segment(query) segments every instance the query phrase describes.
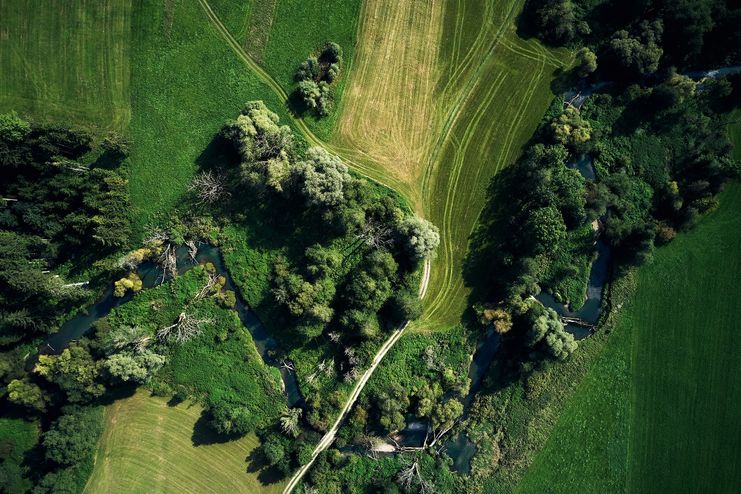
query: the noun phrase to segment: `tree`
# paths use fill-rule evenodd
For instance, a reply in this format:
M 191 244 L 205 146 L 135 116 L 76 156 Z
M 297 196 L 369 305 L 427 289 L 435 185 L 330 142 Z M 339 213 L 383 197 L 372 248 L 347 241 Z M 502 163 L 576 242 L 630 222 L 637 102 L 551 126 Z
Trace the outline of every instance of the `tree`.
M 574 106 L 568 105 L 559 117 L 553 120 L 550 127 L 555 141 L 564 145 L 576 146 L 587 142 L 591 137 L 591 124 L 586 120 L 581 117 L 579 109 Z
M 443 395 L 443 390 L 438 381 L 426 382 L 422 387 L 415 392 L 415 396 L 418 400 L 417 403 L 416 414 L 420 417 L 430 417 L 436 405 Z
M 165 357 L 149 350 L 145 350 L 139 353 L 127 352 L 117 353 L 112 355 L 105 360 L 103 365 L 110 375 L 125 382 L 131 381 L 141 383 L 145 382 L 165 364 Z
M 540 307 L 536 309 L 535 307 L 531 310 L 532 326 L 529 332 L 529 337 L 530 345 L 534 346 L 543 341 L 546 351 L 559 360 L 565 360 L 576 350 L 578 345 L 571 334 L 565 331 L 564 327 L 557 313 L 553 309 Z
M 194 178 L 190 185 L 189 190 L 194 193 L 201 203 L 207 203 L 212 204 L 229 195 L 226 185 L 226 181 L 223 175 L 209 171 L 201 173 Z
M 262 101 L 253 101 L 248 103 L 236 120 L 228 121 L 222 129 L 221 134 L 227 141 L 231 142 L 242 158 L 240 169 L 243 182 L 257 192 L 262 192 L 268 190 L 282 193 L 285 179 L 289 176 L 292 161 L 294 157 L 293 140 L 293 133 L 287 125 L 278 126 L 279 119 L 277 115 L 268 109 Z
M 26 378 L 22 379 L 16 379 L 10 382 L 7 388 L 9 400 L 16 404 L 26 406 L 40 412 L 44 412 L 49 401 L 49 398 L 43 390 L 37 385 Z
M 281 416 L 280 421 L 283 432 L 289 436 L 295 438 L 300 434 L 300 420 L 302 413 L 302 409 L 298 408 L 291 408 L 285 410 Z
M 509 332 L 512 327 L 512 318 L 509 312 L 503 308 L 494 306 L 490 304 L 476 304 L 474 309 L 479 318 L 480 323 L 485 326 L 492 325 L 497 333 L 502 334 Z
M 406 251 L 415 262 L 431 258 L 440 241 L 440 236 L 437 227 L 428 221 L 414 216 L 409 216 L 400 222 L 397 228 L 398 235 Z
M 64 466 L 71 466 L 91 458 L 95 451 L 98 440 L 103 431 L 103 412 L 102 407 L 74 407 L 55 421 L 43 437 L 43 443 L 46 449 L 46 458 Z
M 48 380 L 60 386 L 65 392 L 69 401 L 75 403 L 84 402 L 102 395 L 106 389 L 97 380 L 101 363 L 95 361 L 87 350 L 78 344 L 73 344 L 58 355 L 40 355 L 39 360 L 34 369 L 36 373 L 44 377 Z
M 313 80 L 309 79 L 307 80 L 301 80 L 298 84 L 298 92 L 302 98 L 304 103 L 309 109 L 316 110 L 320 100 L 323 96 L 322 91 L 318 83 Z
M 597 69 L 597 55 L 587 47 L 583 47 L 576 52 L 576 64 L 575 69 L 578 76 L 584 78 L 588 76 Z
M 128 275 L 118 280 L 114 284 L 114 291 L 113 293 L 115 297 L 123 297 L 126 293 L 129 289 L 130 290 L 135 293 L 140 292 L 143 286 L 143 282 L 136 272 L 132 272 Z
M 422 313 L 423 307 L 421 299 L 415 293 L 408 291 L 402 291 L 396 290 L 389 299 L 387 304 L 390 312 L 391 320 L 397 324 L 402 324 L 408 321 L 414 320 L 420 317 Z
M 17 143 L 21 141 L 30 133 L 31 129 L 30 124 L 18 116 L 18 114 L 14 111 L 7 112 L 9 113 L 0 114 L 0 139 L 1 139 L 9 143 Z
M 543 207 L 531 211 L 528 218 L 526 227 L 529 239 L 529 247 L 535 252 L 544 252 L 555 248 L 566 235 L 566 227 L 561 214 L 554 206 Z
M 310 205 L 327 208 L 337 206 L 345 202 L 344 190 L 352 180 L 347 168 L 338 157 L 330 154 L 322 147 L 312 147 L 307 150 L 304 161 L 297 164 L 296 171 L 301 191 Z
M 654 73 L 658 69 L 663 50 L 659 45 L 663 28 L 662 24 L 658 21 L 650 24 L 644 22 L 642 26 L 643 32 L 640 38 L 632 36 L 627 30 L 620 30 L 615 33 L 608 44 L 608 54 L 612 57 L 618 69 L 627 69 L 635 75 L 643 76 Z

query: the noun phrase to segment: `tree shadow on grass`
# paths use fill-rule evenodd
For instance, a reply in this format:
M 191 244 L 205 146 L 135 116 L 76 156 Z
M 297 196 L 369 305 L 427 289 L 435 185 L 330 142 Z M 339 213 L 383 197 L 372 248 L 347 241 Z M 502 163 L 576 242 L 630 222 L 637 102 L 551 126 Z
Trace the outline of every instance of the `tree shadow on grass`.
M 208 412 L 204 410 L 199 418 L 194 425 L 192 436 L 191 438 L 193 446 L 197 447 L 202 445 L 221 444 L 240 438 L 239 435 L 233 434 L 221 434 L 213 430 L 213 429 L 209 422 L 209 416 Z
M 246 473 L 257 473 L 258 480 L 264 485 L 276 483 L 284 479 L 286 477 L 275 467 L 270 465 L 258 447 L 257 449 L 252 450 L 245 460 L 247 464 Z

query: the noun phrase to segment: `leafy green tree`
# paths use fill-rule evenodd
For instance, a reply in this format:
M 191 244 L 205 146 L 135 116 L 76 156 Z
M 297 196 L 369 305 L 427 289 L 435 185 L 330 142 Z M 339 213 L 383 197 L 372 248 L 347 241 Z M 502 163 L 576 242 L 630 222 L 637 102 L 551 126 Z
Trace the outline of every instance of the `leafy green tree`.
M 296 74 L 296 80 L 299 81 L 316 80 L 320 78 L 321 72 L 321 68 L 318 59 L 312 56 L 306 59 L 299 67 Z
M 531 210 L 527 224 L 527 230 L 529 237 L 530 246 L 537 252 L 544 252 L 557 246 L 561 240 L 565 238 L 566 228 L 562 215 L 558 209 L 552 206 Z
M 101 363 L 95 361 L 87 350 L 78 344 L 73 344 L 58 355 L 40 355 L 39 360 L 35 367 L 35 372 L 61 387 L 65 392 L 69 401 L 75 403 L 84 402 L 102 395 L 105 390 L 102 384 L 97 382 Z
M 257 192 L 267 191 L 282 192 L 285 181 L 289 175 L 294 154 L 293 143 L 293 133 L 287 125 L 278 126 L 279 116 L 268 109 L 262 101 L 253 101 L 248 103 L 236 120 L 228 121 L 222 129 L 221 134 L 226 140 L 232 143 L 241 156 L 242 160 L 240 169 L 243 182 Z
M 408 321 L 415 320 L 421 316 L 423 309 L 422 301 L 416 294 L 410 291 L 402 291 L 396 290 L 390 298 L 387 303 L 390 313 L 391 321 L 397 324 L 402 324 Z
M 347 167 L 338 157 L 327 152 L 323 147 L 312 147 L 307 150 L 304 160 L 296 165 L 296 171 L 301 191 L 310 205 L 326 208 L 339 206 L 345 202 L 345 189 L 353 180 L 348 171 Z
M 642 23 L 642 33 L 641 37 L 635 37 L 625 30 L 620 30 L 615 33 L 608 44 L 608 52 L 619 69 L 629 70 L 635 75 L 648 75 L 657 71 L 663 51 L 660 45 L 661 35 L 663 31 L 663 26 L 659 21 L 652 24 Z
M 576 64 L 575 69 L 578 76 L 584 78 L 596 71 L 597 67 L 597 56 L 593 51 L 586 47 L 581 47 L 576 53 Z
M 30 124 L 18 116 L 18 114 L 14 111 L 7 112 L 9 113 L 0 114 L 0 139 L 1 139 L 9 143 L 17 143 L 21 141 L 30 133 L 31 129 Z
M 440 236 L 437 227 L 428 221 L 414 216 L 409 216 L 400 222 L 398 226 L 398 235 L 406 251 L 414 261 L 419 261 L 431 258 L 440 241 Z
M 22 379 L 16 379 L 10 382 L 7 388 L 9 400 L 16 404 L 26 406 L 40 412 L 44 412 L 49 402 L 49 397 L 40 387 L 26 378 Z
M 95 451 L 98 440 L 103 431 L 103 413 L 101 407 L 75 407 L 57 419 L 43 437 L 43 443 L 46 449 L 46 458 L 64 466 L 71 466 L 91 458 Z
M 431 418 L 431 422 L 433 429 L 439 430 L 448 428 L 452 426 L 457 418 L 461 416 L 463 412 L 463 406 L 461 402 L 455 399 L 450 399 L 441 404 L 440 406 L 434 407 Z
M 135 353 L 126 351 L 121 353 L 116 353 L 108 357 L 104 362 L 104 367 L 111 376 L 125 382 L 131 381 L 141 383 L 145 382 L 163 366 L 166 360 L 165 357 L 149 350 Z
M 586 120 L 581 117 L 579 109 L 569 104 L 564 110 L 562 114 L 551 123 L 551 131 L 556 142 L 564 145 L 577 146 L 586 142 L 591 138 L 591 124 Z
M 437 404 L 444 394 L 440 383 L 436 381 L 426 383 L 413 394 L 417 398 L 416 415 L 420 417 L 430 417 Z

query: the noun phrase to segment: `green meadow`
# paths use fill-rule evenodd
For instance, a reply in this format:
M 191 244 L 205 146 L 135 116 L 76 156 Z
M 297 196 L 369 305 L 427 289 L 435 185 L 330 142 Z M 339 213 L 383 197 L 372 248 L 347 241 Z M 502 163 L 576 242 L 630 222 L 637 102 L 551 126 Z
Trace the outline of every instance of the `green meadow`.
M 129 75 L 130 69 L 130 37 L 132 17 L 132 2 L 125 0 L 53 0 L 42 2 L 35 0 L 8 0 L 0 2 L 0 113 L 15 109 L 22 115 L 39 122 L 57 122 L 81 126 L 100 131 L 125 131 L 131 117 Z

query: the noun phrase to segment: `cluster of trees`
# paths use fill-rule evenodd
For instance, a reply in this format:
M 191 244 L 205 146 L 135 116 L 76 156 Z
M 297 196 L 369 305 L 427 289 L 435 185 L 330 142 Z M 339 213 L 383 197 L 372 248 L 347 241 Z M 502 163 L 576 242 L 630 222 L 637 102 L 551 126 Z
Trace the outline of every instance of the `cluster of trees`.
M 342 48 L 336 43 L 330 41 L 321 50 L 317 56 L 313 55 L 309 57 L 300 65 L 295 77 L 298 84 L 296 91 L 306 108 L 319 117 L 327 116 L 331 111 L 333 106 L 332 85 L 339 77 L 342 64 Z
M 249 103 L 237 119 L 226 124 L 221 133 L 238 153 L 240 158 L 238 186 L 250 187 L 284 224 L 292 224 L 295 233 L 310 225 L 317 227 L 325 234 L 304 247 L 302 256 L 281 257 L 275 262 L 272 293 L 275 299 L 286 311 L 301 335 L 310 339 L 335 329 L 352 339 L 375 338 L 380 330 L 417 316 L 420 309 L 412 286 L 405 286 L 405 280 L 423 260 L 431 256 L 440 241 L 437 229 L 428 222 L 404 212 L 390 196 L 376 198 L 373 186 L 352 176 L 339 158 L 318 147 L 309 148 L 302 156 L 297 150 L 291 130 L 286 126 L 279 126 L 277 116 L 258 101 Z M 344 244 L 341 248 L 331 239 L 341 239 Z
M 722 78 L 697 82 L 672 70 L 641 86 L 615 83 L 590 97 L 578 108 L 557 98 L 533 139 L 516 165 L 493 184 L 494 196 L 504 193 L 514 199 L 505 205 L 492 203 L 483 216 L 468 259 L 467 272 L 472 283 L 480 287 L 478 314 L 483 324 L 503 324 L 497 309 L 510 314 L 513 330 L 506 337 L 529 358 L 532 347 L 558 359 L 564 359 L 577 347 L 556 316 L 531 298 L 543 287 L 554 288 L 581 274 L 593 254 L 592 244 L 598 235 L 612 247 L 618 264 L 640 264 L 650 259 L 654 246 L 671 241 L 678 231 L 692 227 L 703 214 L 717 206 L 715 196 L 727 181 L 740 175 L 741 165 L 733 159 L 721 112 L 733 108 L 733 83 Z M 656 49 L 661 33 L 661 22 L 643 22 L 640 40 L 620 31 L 608 43 L 631 60 L 637 73 L 650 64 L 654 73 L 658 59 L 640 51 Z M 595 178 L 586 178 L 577 171 L 577 162 L 593 163 Z M 598 220 L 599 232 L 592 233 L 589 225 Z M 582 53 L 582 65 L 589 65 L 589 53 Z
M 126 181 L 114 167 L 127 155 L 125 141 L 115 136 L 108 138 L 96 161 L 89 165 L 82 161 L 92 154 L 92 137 L 84 132 L 56 126 L 33 126 L 13 112 L 0 116 L 0 171 L 4 179 L 0 182 L 0 300 L 0 342 L 9 343 L 53 331 L 61 316 L 88 298 L 83 290 L 47 273 L 65 262 L 85 259 L 91 263 L 127 245 L 130 232 L 130 214 Z M 98 167 L 103 161 L 114 169 Z
M 97 442 L 103 426 L 103 408 L 96 404 L 108 386 L 121 381 L 146 379 L 146 374 L 161 366 L 161 356 L 127 354 L 128 348 L 120 347 L 121 353 L 105 353 L 94 340 L 82 338 L 58 354 L 31 356 L 43 335 L 56 331 L 64 317 L 91 301 L 93 292 L 79 283 L 69 283 L 59 274 L 71 269 L 86 270 L 91 277 L 90 287 L 98 287 L 96 275 L 109 269 L 103 261 L 127 246 L 131 232 L 127 182 L 118 167 L 128 154 L 128 142 L 119 135 L 111 134 L 98 143 L 86 132 L 59 126 L 33 125 L 11 112 L 0 116 L 0 222 L 0 383 L 4 408 L 22 408 L 25 415 L 40 418 L 45 430 L 42 435 L 40 455 L 33 458 L 34 492 L 78 492 L 82 490 L 92 467 Z M 28 370 L 28 359 L 37 359 L 34 365 Z
M 277 116 L 260 101 L 247 104 L 237 119 L 227 122 L 220 135 L 236 154 L 237 166 L 218 171 L 227 183 L 231 201 L 242 201 L 229 209 L 250 211 L 251 223 L 267 228 L 278 238 L 269 283 L 269 297 L 278 310 L 270 313 L 272 318 L 278 318 L 295 345 L 320 345 L 326 357 L 311 371 L 301 375 L 307 407 L 301 419 L 316 430 L 326 430 L 343 399 L 338 384 L 354 381 L 368 362 L 385 333 L 421 313 L 421 304 L 417 296 L 418 280 L 416 272 L 423 261 L 433 255 L 441 237 L 434 226 L 403 209 L 397 199 L 384 190 L 353 175 L 341 159 L 320 147 L 311 147 L 303 151 L 288 126 L 280 126 Z M 270 464 L 285 473 L 301 461 L 302 450 L 278 427 L 263 432 Z M 237 190 L 245 188 L 252 193 L 249 202 Z
M 551 45 L 588 46 L 604 62 L 599 65 L 612 78 L 637 80 L 636 78 L 652 74 L 663 67 L 674 66 L 682 70 L 694 67 L 702 68 L 720 65 L 734 65 L 741 62 L 741 34 L 737 28 L 741 20 L 741 6 L 724 0 L 642 0 L 627 2 L 606 2 L 596 3 L 590 0 L 530 0 L 526 3 L 523 27 Z

